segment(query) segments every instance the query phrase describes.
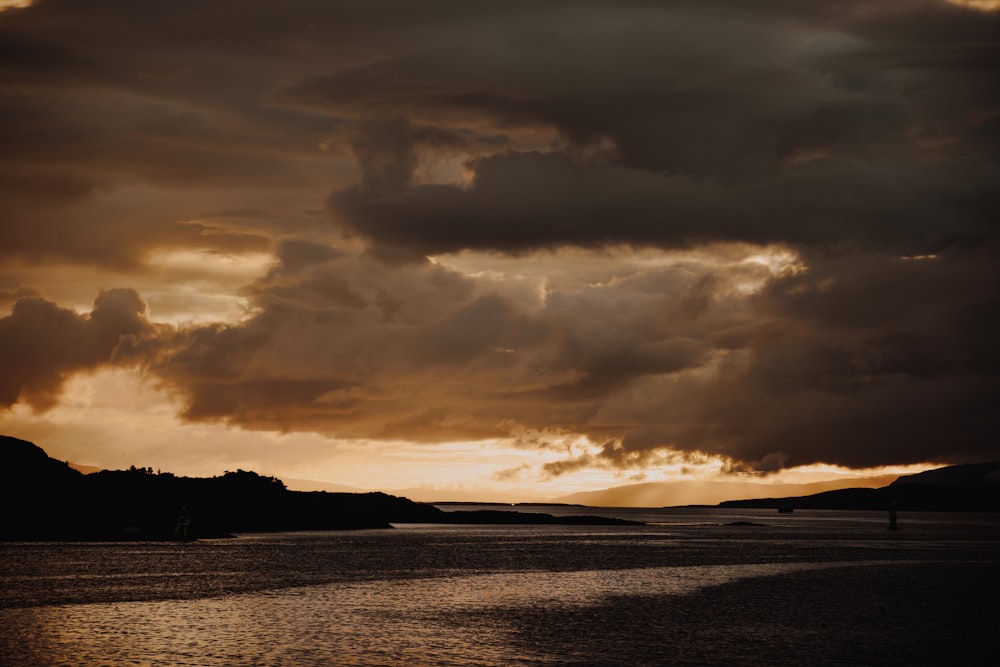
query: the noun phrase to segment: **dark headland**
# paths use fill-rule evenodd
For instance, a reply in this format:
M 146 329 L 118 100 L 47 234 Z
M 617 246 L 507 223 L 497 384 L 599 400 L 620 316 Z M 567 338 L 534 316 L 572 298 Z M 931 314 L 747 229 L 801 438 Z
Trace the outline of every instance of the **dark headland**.
M 502 524 L 630 524 L 634 522 L 602 517 L 556 517 L 544 514 L 491 511 L 445 512 L 433 506 L 382 493 L 342 493 L 289 491 L 279 479 L 241 470 L 210 478 L 192 478 L 135 467 L 125 470 L 105 470 L 85 475 L 50 457 L 35 443 L 0 435 L 0 460 L 6 473 L 0 491 L 6 516 L 0 531 L 0 540 L 147 540 L 222 537 L 236 533 L 306 530 L 342 530 L 391 527 L 393 523 Z
M 727 501 L 719 504 L 720 507 L 735 508 L 811 509 L 848 510 L 871 510 L 979 512 L 1000 512 L 1000 461 L 950 466 L 900 477 L 888 486 L 874 489 L 858 488 L 835 490 L 806 496 Z

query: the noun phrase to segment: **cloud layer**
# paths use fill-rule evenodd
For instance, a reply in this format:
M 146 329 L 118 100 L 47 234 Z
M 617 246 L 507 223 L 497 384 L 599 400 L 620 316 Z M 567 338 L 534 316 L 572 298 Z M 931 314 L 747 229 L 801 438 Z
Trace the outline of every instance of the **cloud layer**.
M 151 2 L 45 0 L 0 13 L 0 192 L 6 217 L 0 229 L 0 299 L 11 311 L 0 319 L 0 407 L 23 401 L 42 411 L 55 403 L 66 376 L 112 363 L 133 365 L 179 398 L 184 420 L 224 422 L 251 429 L 318 432 L 341 437 L 439 442 L 510 436 L 531 447 L 556 447 L 565 437 L 586 436 L 595 448 L 552 465 L 549 475 L 588 465 L 643 467 L 664 452 L 719 455 L 758 471 L 822 461 L 854 466 L 977 459 L 998 452 L 1000 221 L 1000 26 L 996 12 L 937 0 L 841 2 L 456 2 Z M 157 304 L 178 301 L 174 284 L 136 294 L 128 276 L 149 284 L 165 251 L 273 256 L 271 267 L 232 296 L 248 303 L 242 321 L 153 324 Z M 23 268 L 43 262 L 73 272 L 100 294 L 88 316 L 45 297 L 55 286 Z

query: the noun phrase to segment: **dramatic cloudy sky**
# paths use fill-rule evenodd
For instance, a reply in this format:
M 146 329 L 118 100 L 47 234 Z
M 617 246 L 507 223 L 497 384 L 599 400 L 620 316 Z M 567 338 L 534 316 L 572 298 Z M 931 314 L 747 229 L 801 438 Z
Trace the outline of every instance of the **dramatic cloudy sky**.
M 153 466 L 189 475 L 240 467 L 369 488 L 429 487 L 499 498 L 549 495 L 643 481 L 756 472 L 780 479 L 1000 457 L 1000 3 L 983 0 L 548 0 L 274 0 L 0 0 L 0 432 L 33 440 L 57 457 L 100 467 Z

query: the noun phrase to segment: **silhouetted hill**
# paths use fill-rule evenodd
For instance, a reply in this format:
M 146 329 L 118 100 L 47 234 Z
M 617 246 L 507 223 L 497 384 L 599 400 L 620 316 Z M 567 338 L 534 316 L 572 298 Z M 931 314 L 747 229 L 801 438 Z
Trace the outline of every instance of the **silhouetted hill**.
M 888 486 L 876 489 L 857 488 L 830 491 L 806 496 L 728 501 L 718 504 L 721 507 L 777 508 L 785 505 L 796 509 L 875 510 L 884 511 L 892 506 L 901 511 L 937 511 L 1000 512 L 1000 462 L 950 466 L 898 478 Z
M 37 523 L 39 517 L 44 517 L 47 524 L 57 529 L 68 524 L 73 513 L 72 499 L 80 497 L 84 476 L 64 463 L 48 457 L 43 450 L 30 442 L 6 436 L 0 436 L 0 457 L 5 473 L 0 489 L 0 500 L 5 511 L 3 531 L 12 535 L 24 535 L 32 525 Z
M 0 528 L 0 539 L 115 540 L 130 539 L 168 539 L 184 537 L 220 537 L 231 533 L 300 530 L 337 530 L 391 527 L 391 523 L 607 523 L 606 519 L 594 517 L 563 517 L 511 512 L 482 513 L 444 512 L 433 506 L 382 493 L 341 493 L 289 491 L 279 479 L 241 470 L 210 478 L 182 477 L 145 468 L 98 472 L 85 475 L 50 457 L 33 443 L 0 435 L 0 458 L 8 475 L 0 495 L 9 514 Z M 190 527 L 178 533 L 180 516 L 190 518 Z
M 37 483 L 56 484 L 75 484 L 84 476 L 65 463 L 51 458 L 39 447 L 33 443 L 16 438 L 0 435 L 0 450 L 4 467 L 8 471 L 7 478 L 4 482 L 5 486 L 15 483 L 25 490 L 31 490 Z
M 188 537 L 214 537 L 236 532 L 376 528 L 389 527 L 391 522 L 438 522 L 445 513 L 434 507 L 379 493 L 356 494 L 288 491 L 280 480 L 241 470 L 210 478 L 188 478 L 166 473 L 154 474 L 151 468 L 96 472 L 86 476 L 49 456 L 33 443 L 0 435 L 0 458 L 8 475 L 0 496 L 9 512 L 0 532 L 2 539 L 169 539 L 177 536 L 178 518 L 186 514 L 191 520 Z
M 899 486 L 911 484 L 919 484 L 941 486 L 1000 484 L 1000 462 L 965 464 L 950 466 L 899 477 L 890 486 Z

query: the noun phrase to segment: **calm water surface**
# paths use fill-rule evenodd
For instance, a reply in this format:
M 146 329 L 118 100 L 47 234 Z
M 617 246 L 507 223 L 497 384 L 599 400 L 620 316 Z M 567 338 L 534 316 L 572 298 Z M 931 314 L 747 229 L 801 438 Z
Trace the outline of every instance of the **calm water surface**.
M 803 512 L 790 516 L 761 511 L 697 510 L 609 510 L 603 513 L 655 522 L 642 527 L 552 527 L 401 525 L 396 530 L 258 535 L 192 543 L 0 543 L 0 665 L 631 665 L 690 664 L 717 665 L 996 664 L 1000 565 L 1000 516 L 929 514 L 901 516 L 901 531 L 885 531 L 885 516 L 873 513 Z M 577 508 L 538 507 L 538 512 L 575 513 Z

